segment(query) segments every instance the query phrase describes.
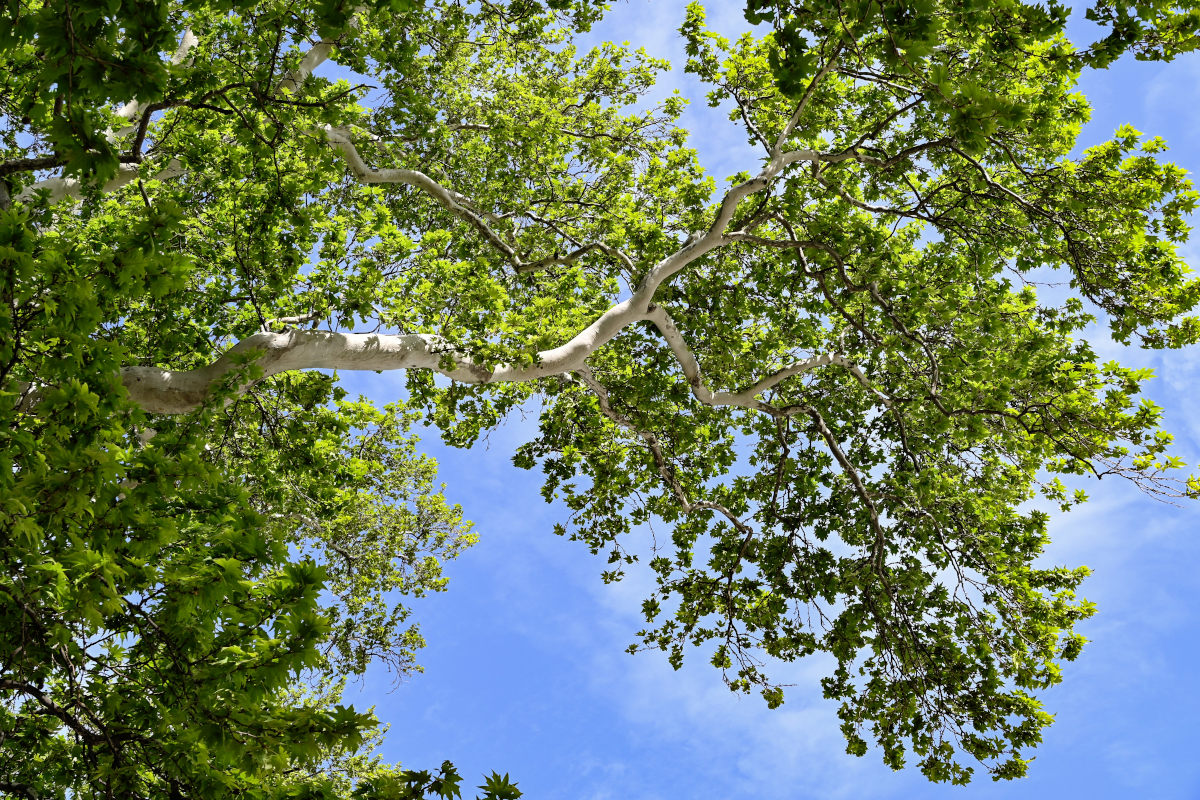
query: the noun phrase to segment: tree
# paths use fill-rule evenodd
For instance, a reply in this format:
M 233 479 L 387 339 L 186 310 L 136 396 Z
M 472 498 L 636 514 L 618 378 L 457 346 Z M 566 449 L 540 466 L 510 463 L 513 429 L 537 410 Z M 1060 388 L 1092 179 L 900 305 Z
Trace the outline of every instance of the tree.
M 419 413 L 464 447 L 525 402 L 541 402 L 540 433 L 514 455 L 517 466 L 544 470 L 546 496 L 563 498 L 574 515 L 560 530 L 608 557 L 613 581 L 635 560 L 624 543 L 650 519 L 672 526 L 672 540 L 648 561 L 657 578 L 640 647 L 664 650 L 673 665 L 699 646 L 732 688 L 784 702 L 764 662 L 827 652 L 839 663 L 821 685 L 840 708 L 849 751 L 861 755 L 873 740 L 897 769 L 911 752 L 931 780 L 969 781 L 971 756 L 998 778 L 1019 777 L 1050 718 L 1036 698 L 1085 643 L 1071 627 L 1094 609 L 1074 594 L 1087 569 L 1037 568 L 1048 517 L 1024 504 L 1038 494 L 1067 508 L 1085 499 L 1058 476 L 1122 474 L 1154 494 L 1194 495 L 1140 386 L 1148 373 L 1098 361 L 1079 333 L 1100 313 L 1118 340 L 1171 349 L 1195 344 L 1200 286 L 1176 252 L 1197 197 L 1182 169 L 1158 159 L 1166 144 L 1123 127 L 1108 144 L 1071 156 L 1088 104 L 1072 89 L 1081 69 L 1103 67 L 1123 51 L 1164 59 L 1195 46 L 1200 13 L 1168 4 L 1099 4 L 1088 13 L 1113 30 L 1100 44 L 1078 50 L 1064 37 L 1065 9 L 1017 3 L 749 3 L 748 14 L 776 32 L 731 42 L 706 29 L 699 5 L 685 19 L 688 63 L 762 154 L 719 192 L 676 125 L 684 100 L 644 101 L 663 62 L 609 43 L 580 54 L 571 42 L 598 17 L 594 3 L 294 5 L 237 0 L 80 7 L 64 2 L 10 4 L 4 37 L 0 351 L 4 578 L 0 676 L 4 792 L 28 796 L 455 796 L 458 773 L 405 771 L 353 755 L 373 720 L 337 704 L 336 679 L 310 695 L 288 691 L 296 673 L 355 674 L 376 656 L 410 670 L 419 638 L 390 592 L 441 588 L 437 564 L 470 540 L 405 430 Z M 337 389 L 336 370 L 406 370 L 407 403 L 380 410 Z M 1036 288 L 1058 269 L 1075 295 L 1054 303 Z M 492 776 L 485 795 L 516 796 L 507 776 Z

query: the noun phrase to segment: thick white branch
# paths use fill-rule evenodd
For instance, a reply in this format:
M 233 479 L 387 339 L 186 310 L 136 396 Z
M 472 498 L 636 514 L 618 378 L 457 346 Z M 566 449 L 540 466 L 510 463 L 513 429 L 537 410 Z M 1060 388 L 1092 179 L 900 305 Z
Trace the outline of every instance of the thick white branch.
M 651 267 L 630 297 L 610 308 L 563 344 L 537 353 L 529 366 L 477 364 L 436 335 L 353 334 L 291 330 L 280 333 L 264 331 L 248 337 L 207 367 L 175 372 L 156 367 L 125 367 L 121 377 L 133 400 L 149 412 L 166 414 L 187 413 L 202 404 L 222 379 L 236 369 L 239 356 L 249 357 L 268 376 L 292 370 L 315 369 L 371 370 L 428 369 L 465 383 L 523 382 L 584 369 L 586 358 L 636 321 L 652 320 L 660 329 L 679 360 L 697 398 L 708 404 L 772 410 L 756 396 L 791 376 L 825 364 L 839 364 L 851 370 L 864 385 L 871 385 L 859 369 L 840 355 L 822 355 L 791 365 L 741 392 L 713 392 L 702 382 L 698 363 L 664 309 L 653 305 L 654 294 L 662 283 L 710 251 L 734 241 L 725 233 L 742 199 L 767 187 L 790 163 L 821 160 L 821 154 L 808 150 L 773 153 L 758 175 L 729 189 L 707 231 L 694 234 L 676 251 Z M 489 242 L 521 268 L 536 268 L 549 262 L 521 262 L 512 246 L 490 227 L 484 215 L 472 208 L 468 199 L 417 170 L 400 168 L 376 169 L 366 165 L 346 129 L 326 127 L 324 137 L 345 158 L 353 175 L 364 184 L 406 184 L 420 189 L 453 214 L 475 226 Z M 279 87 L 294 92 L 320 63 L 327 59 L 336 42 L 324 39 L 307 53 L 297 69 L 283 77 Z M 17 199 L 26 199 L 41 188 L 50 191 L 52 202 L 81 192 L 79 181 L 57 178 L 29 186 Z M 118 175 L 102 188 L 106 192 L 133 181 L 139 172 L 135 165 L 123 165 Z M 577 252 L 552 259 L 555 263 L 575 258 L 595 247 L 613 256 L 610 248 L 598 244 L 581 246 Z M 177 160 L 154 177 L 164 179 L 184 173 Z M 250 380 L 234 388 L 237 393 L 249 389 Z
M 296 68 L 283 76 L 276 87 L 291 93 L 297 93 L 299 88 L 316 69 L 329 58 L 338 43 L 337 39 L 323 38 L 307 51 Z M 352 16 L 348 27 L 357 29 L 359 25 L 358 17 L 367 7 L 360 5 L 351 10 Z
M 680 250 L 655 265 L 632 297 L 611 307 L 565 343 L 538 353 L 530 366 L 501 364 L 491 367 L 475 363 L 439 337 L 431 335 L 348 334 L 317 331 L 260 332 L 243 340 L 211 365 L 189 371 L 173 371 L 155 367 L 126 367 L 121 376 L 134 401 L 151 413 L 185 413 L 201 405 L 220 380 L 236 368 L 237 356 L 259 353 L 253 360 L 268 376 L 291 370 L 312 369 L 368 370 L 429 369 L 464 383 L 524 382 L 582 369 L 588 356 L 637 321 L 652 319 L 659 325 L 686 370 L 697 376 L 692 388 L 704 402 L 719 400 L 749 408 L 762 408 L 752 396 L 799 371 L 834 362 L 839 356 L 822 357 L 789 373 L 771 377 L 743 393 L 713 393 L 700 382 L 698 365 L 663 309 L 650 310 L 654 291 L 661 282 L 705 253 L 727 242 L 722 235 L 741 199 L 767 185 L 795 154 L 782 154 L 773 158 L 757 177 L 729 190 L 707 234 L 691 238 Z M 328 141 L 342 152 L 355 175 L 366 183 L 396 183 L 416 186 L 429 193 L 447 209 L 486 226 L 480 216 L 465 205 L 465 199 L 417 170 L 397 169 L 374 170 L 365 164 L 345 131 L 327 129 Z M 249 382 L 235 388 L 245 392 Z
M 226 376 L 238 369 L 238 361 L 248 358 L 268 377 L 286 371 L 312 369 L 371 370 L 423 369 L 438 372 L 456 381 L 475 384 L 531 381 L 536 379 L 586 369 L 586 358 L 634 321 L 649 320 L 657 326 L 679 360 L 696 398 L 707 405 L 774 411 L 756 396 L 790 377 L 827 364 L 844 366 L 865 386 L 875 391 L 862 371 L 851 361 L 838 354 L 814 356 L 778 371 L 740 392 L 715 392 L 704 385 L 698 363 L 666 311 L 656 305 L 647 314 L 638 314 L 630 300 L 615 306 L 563 345 L 539 352 L 531 365 L 500 364 L 490 367 L 475 362 L 439 336 L 424 334 L 350 334 L 310 330 L 262 331 L 242 340 L 210 365 L 190 370 L 169 370 L 157 367 L 133 366 L 121 369 L 122 381 L 134 402 L 151 413 L 182 414 L 198 408 Z M 30 408 L 40 402 L 40 391 L 20 386 L 22 408 Z M 250 379 L 233 388 L 236 394 L 246 391 L 254 382 Z
M 416 335 L 372 335 L 291 330 L 281 333 L 259 332 L 238 343 L 210 365 L 196 369 L 176 371 L 144 366 L 124 367 L 121 372 L 122 381 L 134 402 L 149 412 L 163 414 L 186 413 L 200 406 L 223 378 L 238 368 L 238 357 L 250 357 L 265 377 L 292 370 L 313 369 L 372 370 L 378 371 L 411 368 L 436 370 L 458 381 L 474 383 L 487 382 L 491 373 L 458 356 L 437 337 Z M 237 394 L 249 389 L 253 382 L 247 381 L 234 388 Z M 442 357 L 448 357 L 449 366 L 442 366 Z
M 295 69 L 285 74 L 278 83 L 278 89 L 294 94 L 314 71 L 329 58 L 338 42 L 334 39 L 322 39 L 306 52 Z
M 287 371 L 311 369 L 372 370 L 424 369 L 434 371 L 463 383 L 525 382 L 581 368 L 587 356 L 618 333 L 628 323 L 627 314 L 609 312 L 563 346 L 539 353 L 533 364 L 525 366 L 500 364 L 490 368 L 474 362 L 440 337 L 433 335 L 351 334 L 309 330 L 291 330 L 280 333 L 261 331 L 238 343 L 210 365 L 190 370 L 174 370 L 145 366 L 132 366 L 121 369 L 122 381 L 134 402 L 151 413 L 182 414 L 198 408 L 226 376 L 238 369 L 238 361 L 248 357 L 267 377 Z M 21 408 L 30 409 L 40 401 L 41 390 L 18 386 Z M 234 388 L 235 393 L 245 392 L 254 382 L 248 379 Z
M 30 185 L 23 190 L 16 196 L 16 200 L 26 202 L 31 201 L 39 190 L 49 191 L 49 201 L 53 204 L 66 198 L 79 196 L 83 190 L 83 184 L 75 178 L 57 177 L 43 180 Z M 106 193 L 119 189 L 137 178 L 139 173 L 139 166 L 135 164 L 120 164 L 117 175 L 102 186 L 100 190 Z M 182 164 L 176 159 L 171 159 L 163 169 L 151 176 L 151 180 L 168 180 L 184 174 Z
M 292 93 L 296 93 L 304 82 L 318 66 L 328 59 L 333 49 L 336 45 L 336 40 L 322 39 L 307 52 L 302 58 L 296 69 L 284 75 L 278 85 L 278 89 Z

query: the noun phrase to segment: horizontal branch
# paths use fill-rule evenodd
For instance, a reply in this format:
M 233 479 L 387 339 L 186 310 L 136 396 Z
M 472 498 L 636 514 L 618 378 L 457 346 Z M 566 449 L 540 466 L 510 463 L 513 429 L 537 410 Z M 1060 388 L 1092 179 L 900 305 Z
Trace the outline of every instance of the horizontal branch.
M 700 381 L 699 366 L 664 310 L 653 305 L 654 294 L 662 283 L 708 253 L 735 240 L 725 233 L 743 199 L 766 188 L 788 166 L 801 161 L 819 162 L 823 155 L 810 149 L 773 153 L 757 175 L 728 189 L 706 231 L 691 234 L 678 249 L 649 268 L 629 298 L 612 306 L 559 346 L 536 353 L 529 365 L 479 364 L 437 335 L 418 334 L 359 334 L 290 330 L 282 332 L 262 331 L 244 339 L 208 366 L 179 371 L 147 366 L 124 367 L 120 375 L 134 402 L 151 413 L 182 414 L 201 406 L 228 375 L 250 361 L 262 371 L 260 378 L 293 370 L 316 369 L 368 370 L 427 369 L 464 383 L 525 382 L 581 369 L 590 355 L 634 322 L 650 320 L 657 324 L 680 361 L 698 398 L 703 402 L 775 411 L 757 400 L 758 395 L 791 376 L 829 363 L 849 368 L 864 385 L 871 386 L 860 370 L 840 354 L 817 356 L 783 369 L 740 392 L 713 392 Z M 566 254 L 526 263 L 490 225 L 486 215 L 474 209 L 469 199 L 417 170 L 398 168 L 376 169 L 365 164 L 347 129 L 328 127 L 322 132 L 327 142 L 344 157 L 353 175 L 364 184 L 404 184 L 420 189 L 453 214 L 470 223 L 522 272 L 573 260 L 596 249 L 632 268 L 634 264 L 622 252 L 601 243 L 582 243 Z M 279 88 L 298 87 L 316 65 L 327 58 L 333 43 L 322 40 L 303 58 L 299 68 L 286 76 Z M 26 199 L 41 189 L 49 192 L 52 201 L 81 192 L 79 181 L 60 178 L 41 182 L 25 189 L 18 199 Z M 111 191 L 138 176 L 137 166 L 127 165 L 102 190 Z M 41 391 L 26 384 L 19 391 L 22 408 L 33 408 Z M 155 178 L 162 179 L 183 174 L 181 163 L 174 159 Z M 254 382 L 249 378 L 232 388 L 235 393 L 245 392 Z
M 33 172 L 53 169 L 66 165 L 68 160 L 65 156 L 46 156 L 21 158 L 13 159 L 0 163 L 0 176 L 24 172 Z M 117 157 L 122 167 L 136 166 L 142 159 L 141 155 L 131 154 L 124 154 Z M 96 151 L 92 151 L 94 155 Z
M 121 369 L 121 379 L 133 402 L 148 412 L 160 414 L 183 414 L 199 408 L 240 365 L 251 363 L 262 372 L 232 387 L 235 395 L 246 392 L 257 380 L 293 370 L 324 369 L 367 371 L 418 369 L 434 371 L 461 383 L 478 384 L 526 382 L 584 369 L 587 357 L 632 323 L 646 320 L 656 325 L 675 354 L 698 401 L 713 406 L 733 406 L 775 414 L 785 413 L 757 399 L 758 395 L 789 378 L 824 365 L 836 364 L 848 369 L 858 381 L 888 403 L 888 398 L 876 389 L 858 366 L 841 354 L 826 354 L 804 359 L 775 372 L 740 392 L 711 391 L 702 381 L 699 364 L 666 311 L 658 305 L 639 315 L 630 300 L 617 304 L 561 346 L 537 352 L 530 365 L 499 364 L 492 366 L 477 363 L 440 336 L 425 334 L 353 334 L 313 330 L 259 331 L 236 344 L 210 365 L 189 370 L 173 370 L 149 366 L 132 366 Z M 42 391 L 28 383 L 16 386 L 20 409 L 30 410 L 41 401 Z
M 260 379 L 293 370 L 318 369 L 362 370 L 430 369 L 462 382 L 474 383 L 487 382 L 491 373 L 472 364 L 434 336 L 329 333 L 322 331 L 289 330 L 281 333 L 262 331 L 242 340 L 210 365 L 195 369 L 178 371 L 146 366 L 125 367 L 121 371 L 122 381 L 134 402 L 151 413 L 178 414 L 190 412 L 203 404 L 226 376 L 238 369 L 240 361 L 249 360 L 262 370 Z M 255 381 L 248 379 L 233 387 L 236 395 L 249 389 Z
M 63 165 L 66 161 L 64 157 L 56 156 L 42 156 L 40 157 L 16 158 L 0 163 L 0 176 L 22 172 L 29 172 L 55 168 Z
M 104 740 L 105 736 L 90 729 L 71 713 L 53 702 L 50 696 L 39 687 L 28 683 L 0 678 L 0 691 L 13 691 L 21 693 L 30 697 L 37 701 L 48 714 L 55 717 L 64 723 L 87 743 L 94 744 Z
M 40 190 L 48 193 L 50 203 L 56 203 L 68 197 L 76 197 L 83 193 L 84 184 L 76 178 L 56 177 L 34 183 L 22 190 L 15 199 L 20 202 L 30 202 Z M 119 165 L 117 175 L 105 183 L 100 190 L 105 193 L 112 192 L 135 180 L 139 175 L 139 165 L 135 163 L 124 163 Z M 178 159 L 171 159 L 163 169 L 151 176 L 151 180 L 168 180 L 184 174 L 184 169 Z
M 0 781 L 0 792 L 5 792 L 11 794 L 20 794 L 32 800 L 38 800 L 39 796 L 35 789 L 30 785 L 5 781 Z
M 459 382 L 472 384 L 526 382 L 579 369 L 588 356 L 639 317 L 629 313 L 628 305 L 623 302 L 562 346 L 537 353 L 531 365 L 499 364 L 491 367 L 478 364 L 440 336 L 423 334 L 351 334 L 312 330 L 260 331 L 239 342 L 210 365 L 189 370 L 173 370 L 149 366 L 129 366 L 121 369 L 121 379 L 133 402 L 148 412 L 160 414 L 185 414 L 201 406 L 227 377 L 249 362 L 262 371 L 256 379 L 247 378 L 232 388 L 235 394 L 245 393 L 257 380 L 293 370 L 324 369 L 386 371 L 404 369 L 421 369 L 437 372 Z M 30 383 L 16 386 L 21 410 L 30 410 L 42 401 L 43 391 Z

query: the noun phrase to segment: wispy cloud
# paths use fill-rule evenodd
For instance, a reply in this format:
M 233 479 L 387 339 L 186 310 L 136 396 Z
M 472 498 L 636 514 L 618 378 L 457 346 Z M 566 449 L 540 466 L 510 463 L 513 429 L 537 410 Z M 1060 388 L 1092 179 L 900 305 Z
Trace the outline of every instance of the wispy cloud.
M 1145 88 L 1142 103 L 1145 119 L 1158 130 L 1150 131 L 1156 133 L 1162 130 L 1189 128 L 1194 132 L 1200 127 L 1200 54 L 1190 53 L 1179 57 L 1169 64 L 1156 65 L 1157 73 Z

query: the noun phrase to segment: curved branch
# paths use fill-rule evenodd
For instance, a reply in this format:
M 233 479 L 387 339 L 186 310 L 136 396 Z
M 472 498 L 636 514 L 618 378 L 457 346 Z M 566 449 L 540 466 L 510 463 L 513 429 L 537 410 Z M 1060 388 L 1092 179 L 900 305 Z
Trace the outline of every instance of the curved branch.
M 284 90 L 290 93 L 297 93 L 301 86 L 321 64 L 328 60 L 333 50 L 342 41 L 338 38 L 323 38 L 307 51 L 295 69 L 285 74 L 277 84 L 277 90 Z M 358 27 L 358 14 L 365 10 L 365 6 L 354 7 L 348 27 L 354 29 Z
M 365 184 L 409 185 L 422 190 L 450 213 L 474 226 L 486 240 L 509 260 L 518 273 L 534 272 L 555 265 L 570 264 L 593 250 L 598 250 L 631 266 L 631 260 L 617 249 L 602 243 L 584 243 L 569 253 L 528 261 L 523 260 L 516 251 L 488 222 L 487 214 L 476 211 L 467 197 L 446 187 L 421 171 L 401 168 L 376 169 L 369 166 L 360 155 L 347 129 L 330 127 L 325 128 L 326 139 L 345 159 L 356 179 Z
M 656 326 L 670 347 L 681 367 L 696 399 L 709 406 L 730 406 L 762 411 L 779 416 L 783 411 L 757 399 L 758 395 L 770 389 L 789 378 L 821 366 L 836 365 L 844 367 L 866 388 L 873 393 L 886 405 L 891 405 L 891 399 L 873 385 L 859 366 L 845 356 L 837 353 L 822 354 L 795 362 L 761 379 L 749 387 L 738 392 L 714 391 L 704 384 L 698 361 L 665 308 L 655 305 L 646 313 L 646 318 Z
M 170 61 L 170 65 L 177 66 L 183 63 L 189 53 L 199 41 L 190 27 L 184 33 L 178 46 Z M 119 118 L 132 120 L 142 115 L 147 109 L 149 104 L 133 99 L 120 108 L 116 113 Z M 110 141 L 133 132 L 137 126 L 129 126 L 115 132 L 109 132 L 108 137 Z
M 779 413 L 753 397 L 792 375 L 828 363 L 843 363 L 843 356 L 820 356 L 792 366 L 739 393 L 712 393 L 699 381 L 699 366 L 662 308 L 651 312 L 655 292 L 663 282 L 705 254 L 734 240 L 724 234 L 742 199 L 765 188 L 787 165 L 801 161 L 819 161 L 822 154 L 809 150 L 773 154 L 758 175 L 729 189 L 718 207 L 714 220 L 703 234 L 695 233 L 677 250 L 651 267 L 629 298 L 611 307 L 562 345 L 536 353 L 531 366 L 500 364 L 491 367 L 474 362 L 439 336 L 417 334 L 392 335 L 335 333 L 319 331 L 259 332 L 240 342 L 208 366 L 182 372 L 146 366 L 122 368 L 122 380 L 134 402 L 151 413 L 182 414 L 201 406 L 225 376 L 249 361 L 262 369 L 265 377 L 291 370 L 310 369 L 386 370 L 427 368 L 464 383 L 525 382 L 581 369 L 589 355 L 635 322 L 653 319 L 673 347 L 701 399 Z M 469 204 L 469 200 L 419 171 L 399 168 L 374 169 L 365 164 L 346 130 L 328 126 L 324 131 L 327 141 L 344 156 L 357 179 L 368 184 L 400 184 L 418 187 L 455 215 L 469 222 L 517 265 L 531 269 L 576 258 L 594 248 L 619 257 L 619 252 L 600 244 L 582 246 L 551 261 L 521 262 L 514 251 Z M 41 188 L 50 191 L 52 201 L 82 190 L 78 180 L 57 178 L 28 187 L 19 197 L 24 199 Z M 42 392 L 25 383 L 19 389 L 21 408 L 33 408 Z M 107 192 L 134 179 L 138 171 L 132 164 L 102 188 Z M 177 159 L 154 177 L 161 179 L 184 173 Z M 234 388 L 235 393 L 245 392 L 254 382 L 248 379 Z M 871 385 L 855 366 L 845 363 L 865 385 Z
M 634 293 L 634 298 L 648 307 L 658 287 L 666 280 L 703 255 L 732 241 L 725 234 L 726 229 L 733 218 L 739 203 L 745 198 L 766 188 L 788 165 L 803 161 L 819 161 L 822 155 L 813 149 L 774 153 L 757 175 L 729 189 L 718 207 L 716 215 L 705 234 L 692 234 L 679 250 L 663 259 L 650 269 Z
M 134 402 L 151 413 L 182 414 L 200 407 L 224 378 L 248 362 L 263 370 L 258 379 L 247 379 L 233 389 L 236 395 L 248 390 L 256 381 L 287 371 L 310 369 L 368 370 L 422 369 L 435 371 L 461 383 L 482 384 L 529 381 L 583 369 L 587 357 L 633 322 L 647 320 L 656 325 L 676 355 L 697 399 L 710 406 L 734 406 L 776 414 L 789 413 L 757 400 L 756 396 L 790 377 L 830 363 L 843 366 L 886 403 L 889 399 L 876 389 L 858 366 L 841 354 L 820 355 L 789 365 L 739 392 L 713 392 L 702 381 L 699 365 L 667 312 L 658 305 L 640 315 L 628 300 L 611 308 L 565 344 L 537 353 L 531 365 L 521 366 L 502 363 L 490 367 L 476 362 L 439 336 L 426 334 L 349 334 L 314 330 L 260 331 L 241 341 L 210 365 L 190 370 L 172 370 L 147 366 L 132 366 L 121 369 L 122 381 Z M 28 385 L 17 386 L 21 408 L 30 409 L 40 402 L 41 391 Z
M 537 353 L 531 365 L 498 364 L 493 367 L 477 364 L 439 336 L 419 334 L 389 335 L 290 330 L 280 333 L 261 331 L 240 342 L 208 366 L 182 372 L 147 366 L 122 368 L 122 380 L 134 402 L 151 413 L 181 414 L 201 406 L 223 378 L 248 361 L 261 368 L 265 377 L 291 370 L 310 369 L 382 370 L 428 369 L 464 383 L 525 382 L 581 369 L 589 355 L 636 321 L 655 319 L 687 371 L 690 367 L 697 378 L 694 388 L 701 387 L 698 365 L 663 309 L 651 311 L 654 294 L 660 284 L 703 255 L 732 241 L 724 233 L 741 199 L 768 186 L 771 179 L 792 162 L 820 158 L 814 151 L 796 151 L 771 157 L 759 175 L 731 188 L 726 194 L 708 231 L 692 235 L 678 250 L 655 264 L 629 298 L 613 306 L 563 344 Z M 326 128 L 328 142 L 342 152 L 356 176 L 365 183 L 398 183 L 419 187 L 453 213 L 471 222 L 504 251 L 515 254 L 466 203 L 467 199 L 416 170 L 398 169 L 375 170 L 367 166 L 344 130 Z M 745 407 L 774 412 L 771 407 L 753 400 L 753 396 L 795 373 L 827 363 L 838 363 L 839 356 L 820 356 L 810 363 L 802 362 L 740 393 L 708 393 L 709 400 L 720 398 Z M 26 189 L 23 196 L 38 188 L 49 188 L 53 199 L 82 189 L 78 181 L 55 179 Z M 41 392 L 26 384 L 18 388 L 21 408 L 30 409 L 37 403 Z M 175 159 L 156 178 L 183 173 L 182 166 Z M 137 176 L 135 167 L 110 182 L 122 185 Z M 234 388 L 235 393 L 245 392 L 254 381 L 248 380 Z M 859 370 L 855 376 L 870 386 Z M 578 251 L 563 258 L 578 257 Z

